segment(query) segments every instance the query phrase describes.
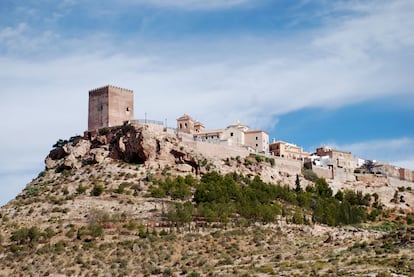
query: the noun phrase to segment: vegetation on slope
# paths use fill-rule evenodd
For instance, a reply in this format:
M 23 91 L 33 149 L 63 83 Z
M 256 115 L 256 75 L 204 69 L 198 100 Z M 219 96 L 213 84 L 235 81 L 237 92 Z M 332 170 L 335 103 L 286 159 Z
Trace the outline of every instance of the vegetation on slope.
M 324 244 L 327 234 L 312 234 L 311 228 L 300 225 L 283 230 L 275 224 L 284 221 L 299 224 L 325 223 L 333 226 L 357 223 L 377 218 L 383 212 L 377 197 L 348 190 L 334 195 L 325 180 L 316 178 L 315 183 L 302 188 L 299 177 L 294 189 L 282 184 L 273 185 L 263 182 L 258 176 L 235 174 L 220 175 L 216 172 L 205 173 L 199 181 L 191 175 L 173 177 L 160 168 L 149 173 L 134 165 L 123 163 L 115 163 L 110 166 L 87 166 L 81 170 L 65 170 L 60 173 L 43 172 L 16 200 L 10 214 L 29 217 L 44 216 L 43 222 L 20 225 L 17 218 L 0 215 L 4 232 L 0 233 L 0 246 L 3 254 L 1 272 L 13 275 L 34 273 L 38 274 L 95 275 L 113 274 L 126 275 L 188 275 L 195 271 L 204 275 L 244 275 L 249 276 L 259 273 L 292 275 L 297 274 L 344 274 L 350 270 L 361 272 L 367 270 L 358 255 L 362 253 L 375 264 L 374 272 L 380 272 L 395 267 L 395 263 L 401 264 L 400 273 L 412 273 L 412 237 L 407 235 L 413 229 L 398 230 L 399 225 L 379 226 L 399 231 L 395 235 L 384 237 L 384 241 L 371 244 L 360 241 L 356 244 L 354 237 L 335 241 L 344 252 L 337 252 L 335 244 Z M 160 213 L 160 218 L 150 218 L 162 224 L 158 227 L 148 224 L 125 212 L 148 202 L 155 200 L 168 205 Z M 111 203 L 114 209 L 86 209 L 77 222 L 63 220 L 76 208 L 71 206 L 79 200 Z M 402 235 L 406 242 L 399 251 L 397 241 Z M 294 234 L 290 239 L 287 235 L 293 230 Z
M 252 177 L 235 174 L 220 175 L 216 172 L 208 172 L 199 181 L 189 176 L 184 178 L 180 176 L 173 178 L 168 177 L 164 180 L 155 180 L 150 188 L 150 196 L 159 198 L 170 197 L 175 200 L 188 201 L 183 204 L 179 203 L 175 204 L 166 217 L 178 224 L 189 222 L 196 218 L 201 218 L 208 222 L 219 222 L 226 223 L 231 220 L 244 219 L 248 222 L 261 222 L 265 223 L 276 222 L 280 216 L 286 216 L 291 222 L 300 224 L 313 222 L 326 224 L 333 226 L 362 223 L 368 220 L 375 220 L 382 210 L 381 204 L 377 202 L 377 197 L 373 203 L 369 194 L 364 195 L 360 192 L 355 192 L 351 190 L 339 191 L 335 196 L 325 180 L 321 178 L 317 179 L 313 186 L 307 186 L 304 191 L 300 186 L 300 181 L 296 184 L 296 188 L 292 190 L 289 186 L 280 184 L 274 185 L 263 182 L 258 176 Z M 190 193 L 193 189 L 194 194 Z

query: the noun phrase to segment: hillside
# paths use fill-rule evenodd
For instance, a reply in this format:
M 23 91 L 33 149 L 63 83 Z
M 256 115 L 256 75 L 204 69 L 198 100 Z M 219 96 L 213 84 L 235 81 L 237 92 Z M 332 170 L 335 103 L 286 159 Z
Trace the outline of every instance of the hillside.
M 297 172 L 290 162 L 260 155 L 251 155 L 241 149 L 191 143 L 181 139 L 172 131 L 156 126 L 135 124 L 103 129 L 87 138 L 77 137 L 58 141 L 45 160 L 45 169 L 13 200 L 1 208 L 0 259 L 0 275 L 39 275 L 84 276 L 125 275 L 138 276 L 161 275 L 166 276 L 233 275 L 238 276 L 291 275 L 356 275 L 385 276 L 390 275 L 414 276 L 413 230 L 414 184 L 397 180 L 385 180 L 375 176 L 357 176 L 358 181 L 322 180 L 309 171 Z

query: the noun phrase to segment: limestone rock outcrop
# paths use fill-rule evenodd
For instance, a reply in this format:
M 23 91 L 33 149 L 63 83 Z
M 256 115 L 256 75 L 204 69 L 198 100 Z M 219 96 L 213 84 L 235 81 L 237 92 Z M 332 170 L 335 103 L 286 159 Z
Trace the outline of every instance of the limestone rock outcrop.
M 156 141 L 155 136 L 152 136 L 147 127 L 136 128 L 133 126 L 124 126 L 122 130 L 123 134 L 118 133 L 112 140 L 110 143 L 110 157 L 114 159 L 123 160 L 130 163 L 136 163 L 141 164 L 150 159 L 154 159 L 154 157 L 156 150 Z
M 73 142 L 68 142 L 53 149 L 45 159 L 46 169 L 59 172 L 65 169 L 77 169 L 85 165 L 102 163 L 108 158 L 136 164 L 154 164 L 154 162 L 163 165 L 176 166 L 177 171 L 182 172 L 198 172 L 198 165 L 197 158 L 181 145 L 179 140 L 174 132 L 168 132 L 156 126 L 146 125 L 134 125 L 128 124 L 121 127 L 110 128 L 107 132 L 99 134 L 92 135 L 87 138 L 80 138 Z

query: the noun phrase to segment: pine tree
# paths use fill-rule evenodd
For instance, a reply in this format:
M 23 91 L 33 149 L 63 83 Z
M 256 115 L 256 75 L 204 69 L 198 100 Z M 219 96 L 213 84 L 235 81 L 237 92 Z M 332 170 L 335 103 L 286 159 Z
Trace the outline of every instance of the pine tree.
M 300 181 L 298 173 L 296 176 L 295 185 L 296 185 L 295 190 L 297 192 L 301 192 L 302 190 L 302 189 L 300 185 Z

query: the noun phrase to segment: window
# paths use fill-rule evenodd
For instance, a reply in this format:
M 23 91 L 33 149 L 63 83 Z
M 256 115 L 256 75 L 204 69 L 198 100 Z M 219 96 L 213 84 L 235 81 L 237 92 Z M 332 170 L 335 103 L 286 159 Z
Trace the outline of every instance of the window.
M 185 128 L 187 128 L 187 123 L 185 123 Z
M 126 107 L 126 111 L 129 112 L 130 111 L 129 107 Z
M 231 131 L 230 136 L 233 137 L 234 135 L 233 131 L 232 133 Z
M 256 140 L 258 140 L 258 137 L 256 135 Z
M 258 144 L 256 144 L 256 147 L 258 147 Z
M 184 128 L 183 127 L 181 122 L 180 125 L 180 129 Z

